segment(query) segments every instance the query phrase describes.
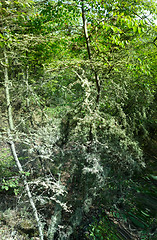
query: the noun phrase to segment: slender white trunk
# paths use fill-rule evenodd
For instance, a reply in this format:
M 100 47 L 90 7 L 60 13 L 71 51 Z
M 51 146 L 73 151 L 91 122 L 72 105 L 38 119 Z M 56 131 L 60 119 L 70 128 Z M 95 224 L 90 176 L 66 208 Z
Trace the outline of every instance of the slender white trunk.
M 7 109 L 8 121 L 9 129 L 11 132 L 14 128 L 13 124 L 12 111 L 10 99 L 9 88 L 9 84 L 8 69 L 8 59 L 5 48 L 4 51 L 4 57 L 5 61 L 4 70 L 5 88 L 6 96 L 7 105 Z
M 5 60 L 4 71 L 4 75 L 5 89 L 7 105 L 8 123 L 8 132 L 9 142 L 12 153 L 13 156 L 20 173 L 21 173 L 26 191 L 29 199 L 30 204 L 33 210 L 34 216 L 36 220 L 38 227 L 40 238 L 40 240 L 42 240 L 44 239 L 43 234 L 41 221 L 40 221 L 36 207 L 33 200 L 27 180 L 26 176 L 23 173 L 22 165 L 21 164 L 19 160 L 17 155 L 14 140 L 13 142 L 12 131 L 14 130 L 14 126 L 13 121 L 12 112 L 10 98 L 9 86 L 8 67 L 8 59 L 5 47 L 4 49 L 4 56 Z
M 30 106 L 29 101 L 29 82 L 28 84 L 29 74 L 28 68 L 27 66 L 26 73 L 26 79 L 25 77 L 27 91 L 26 101 L 26 105 L 28 111 Z
M 40 240 L 41 240 L 45 239 L 43 237 L 42 225 L 40 220 L 38 214 L 36 207 L 33 200 L 32 195 L 30 191 L 30 190 L 26 177 L 23 173 L 23 170 L 20 162 L 17 155 L 14 142 L 10 139 L 9 143 L 11 148 L 12 154 L 16 162 L 16 164 L 20 172 L 21 174 L 22 172 L 22 176 L 24 184 L 29 200 L 31 206 L 33 210 L 34 216 L 36 220 L 38 227 L 40 238 Z

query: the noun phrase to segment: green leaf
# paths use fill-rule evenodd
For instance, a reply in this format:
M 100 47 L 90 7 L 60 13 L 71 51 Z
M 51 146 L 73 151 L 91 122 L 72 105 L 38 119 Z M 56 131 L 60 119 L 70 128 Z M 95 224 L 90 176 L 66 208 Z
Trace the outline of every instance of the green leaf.
M 150 176 L 155 180 L 157 180 L 157 176 L 151 175 Z
M 141 210 L 141 213 L 148 217 L 151 215 L 147 214 Z
M 9 187 L 4 185 L 3 184 L 2 189 L 6 189 L 4 190 L 8 191 Z
M 138 31 L 138 27 L 134 25 L 133 28 L 134 33 L 136 33 Z
M 142 28 L 140 27 L 138 27 L 138 33 L 141 34 L 142 32 Z
M 131 28 L 132 28 L 133 25 L 132 20 L 128 20 L 127 23 L 128 27 Z

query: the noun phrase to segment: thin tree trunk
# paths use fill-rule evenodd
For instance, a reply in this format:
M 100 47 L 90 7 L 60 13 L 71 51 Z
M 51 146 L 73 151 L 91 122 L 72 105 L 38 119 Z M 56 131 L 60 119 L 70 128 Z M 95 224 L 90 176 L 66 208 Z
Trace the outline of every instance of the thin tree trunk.
M 5 48 L 4 50 L 4 57 L 5 61 L 4 70 L 5 88 L 6 96 L 7 106 L 8 124 L 9 127 L 8 130 L 13 131 L 14 128 L 12 114 L 12 109 L 10 101 L 9 86 L 8 70 L 8 60 Z
M 23 171 L 22 166 L 18 158 L 15 147 L 15 144 L 12 137 L 12 132 L 14 129 L 14 127 L 12 113 L 10 98 L 9 87 L 8 67 L 8 59 L 5 47 L 4 49 L 4 56 L 5 60 L 4 73 L 5 89 L 7 105 L 8 123 L 8 132 L 9 142 L 12 153 L 13 156 L 20 173 L 22 176 L 24 184 L 29 200 L 31 206 L 33 210 L 34 216 L 36 220 L 38 227 L 40 238 L 40 240 L 41 240 L 45 239 L 43 237 L 42 225 L 38 215 L 38 213 L 35 205 L 33 199 L 27 180 L 26 176 L 25 176 Z
M 22 176 L 24 184 L 29 200 L 31 206 L 33 210 L 34 216 L 36 220 L 38 227 L 40 238 L 40 240 L 41 240 L 45 239 L 43 237 L 42 225 L 40 221 L 36 207 L 33 200 L 32 194 L 31 194 L 29 186 L 27 180 L 26 176 L 23 174 L 23 170 L 20 162 L 17 155 L 14 142 L 10 139 L 9 143 L 11 148 L 12 154 L 16 162 L 16 164 Z
M 83 24 L 84 34 L 86 41 L 88 56 L 88 57 L 91 62 L 91 68 L 94 73 L 95 77 L 95 81 L 97 92 L 96 101 L 95 99 L 96 105 L 94 110 L 96 110 L 99 103 L 100 95 L 101 88 L 100 87 L 100 82 L 99 77 L 96 70 L 95 70 L 93 66 L 92 59 L 91 51 L 90 42 L 88 34 L 87 23 L 85 12 L 84 4 L 84 0 L 81 0 L 82 4 L 81 11 L 82 9 L 82 18 Z M 89 140 L 91 144 L 93 140 L 92 126 L 92 122 L 90 125 L 89 136 Z M 90 148 L 87 150 L 90 151 Z
M 29 110 L 30 105 L 29 102 L 29 85 L 28 81 L 29 77 L 29 70 L 27 65 L 26 70 L 26 74 L 25 79 L 27 91 L 26 96 L 26 105 L 28 112 Z
M 28 118 L 30 121 L 32 127 L 34 126 L 33 121 L 32 113 L 31 112 L 30 108 L 29 93 L 30 92 L 29 87 L 29 81 L 28 83 L 29 77 L 29 68 L 27 65 L 26 70 L 23 70 L 23 79 L 24 83 L 26 86 L 26 110 L 29 116 L 29 118 Z
M 83 23 L 84 35 L 86 40 L 88 55 L 89 59 L 91 59 L 91 54 L 90 43 L 88 35 L 87 24 L 86 16 L 85 15 L 84 4 L 84 0 L 82 0 L 82 17 Z
M 88 56 L 89 60 L 92 60 L 91 50 L 89 37 L 88 35 L 87 22 L 85 14 L 84 4 L 84 0 L 82 0 L 82 18 L 83 24 L 84 34 L 86 41 Z M 93 72 L 94 70 L 95 80 L 97 91 L 96 104 L 98 105 L 100 97 L 100 84 L 99 77 L 96 70 L 93 67 L 93 65 L 91 65 Z

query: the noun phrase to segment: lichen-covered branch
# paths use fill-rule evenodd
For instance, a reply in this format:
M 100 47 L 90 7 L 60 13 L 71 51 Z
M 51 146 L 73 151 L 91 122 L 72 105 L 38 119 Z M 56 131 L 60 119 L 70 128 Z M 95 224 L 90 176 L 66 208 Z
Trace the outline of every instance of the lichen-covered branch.
M 30 204 L 33 210 L 34 216 L 36 220 L 38 227 L 40 238 L 40 240 L 42 240 L 44 239 L 43 234 L 41 221 L 40 221 L 37 210 L 32 197 L 26 177 L 23 173 L 23 169 L 21 164 L 18 158 L 16 151 L 15 144 L 12 137 L 12 131 L 14 130 L 14 126 L 13 121 L 12 112 L 10 98 L 9 86 L 8 67 L 8 59 L 5 47 L 4 49 L 4 56 L 5 62 L 4 77 L 6 98 L 7 104 L 8 122 L 8 132 L 9 142 L 12 153 L 13 156 L 20 173 L 21 173 L 26 191 L 29 199 Z

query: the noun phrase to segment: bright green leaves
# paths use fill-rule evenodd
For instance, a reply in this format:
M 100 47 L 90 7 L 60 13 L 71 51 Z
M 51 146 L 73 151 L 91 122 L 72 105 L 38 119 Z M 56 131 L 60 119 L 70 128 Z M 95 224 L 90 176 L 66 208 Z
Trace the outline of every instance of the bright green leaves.
M 105 29 L 107 31 L 111 31 L 111 30 L 115 33 L 122 33 L 123 32 L 120 28 L 113 25 L 108 24 L 108 23 L 105 22 L 101 24 L 103 29 Z
M 120 24 L 122 32 L 124 32 L 126 35 L 128 31 L 132 36 L 137 33 L 140 34 L 145 31 L 146 27 L 146 21 L 140 19 L 132 18 L 132 17 L 128 15 L 129 16 L 125 16 L 124 13 L 117 15 L 117 24 Z
M 57 31 L 67 29 L 69 26 L 74 24 L 74 21 L 78 20 L 79 16 L 79 12 L 78 8 L 70 4 L 66 3 L 63 4 L 62 1 L 58 1 L 57 3 L 52 1 L 53 2 L 49 2 L 43 6 L 39 13 L 40 17 L 40 21 L 42 21 L 44 22 L 40 25 L 44 24 L 44 28 L 45 26 L 54 31 Z
M 141 76 L 144 75 L 142 76 L 148 75 L 146 76 L 151 76 L 151 73 L 149 64 L 143 59 L 142 60 L 139 58 L 133 63 L 130 62 L 127 66 L 128 70 L 131 71 L 132 71 L 132 73 L 135 77 L 139 77 L 141 74 Z M 148 80 L 144 79 L 141 82 L 141 83 L 146 80 L 146 81 Z
M 146 21 L 138 17 L 137 10 L 140 4 L 137 0 L 134 4 L 132 1 L 120 2 L 115 3 L 108 1 L 104 4 L 101 0 L 95 3 L 95 1 L 91 4 L 90 0 L 89 3 L 91 7 L 87 6 L 91 10 L 86 12 L 87 19 L 90 24 L 90 27 L 88 27 L 88 33 L 92 40 L 92 45 L 97 52 L 103 49 L 120 49 L 125 47 L 133 42 L 137 37 L 140 38 L 147 30 L 147 26 Z M 131 6 L 134 12 L 130 12 L 129 10 Z M 86 1 L 86 7 L 87 3 Z
M 108 35 L 108 40 L 112 41 L 111 42 L 111 47 L 112 45 L 113 44 L 117 44 L 115 45 L 123 47 L 126 45 L 124 44 L 128 42 L 126 41 L 125 43 L 122 39 L 121 41 L 121 35 L 123 32 L 120 28 L 120 27 L 115 26 L 104 22 L 102 26 L 105 32 L 107 38 Z
M 7 180 L 3 179 L 2 181 L 1 190 L 3 190 L 7 191 L 12 189 L 13 190 L 15 195 L 17 195 L 19 192 L 19 188 L 18 190 L 19 184 L 19 182 L 17 178 L 13 177 L 12 179 Z

